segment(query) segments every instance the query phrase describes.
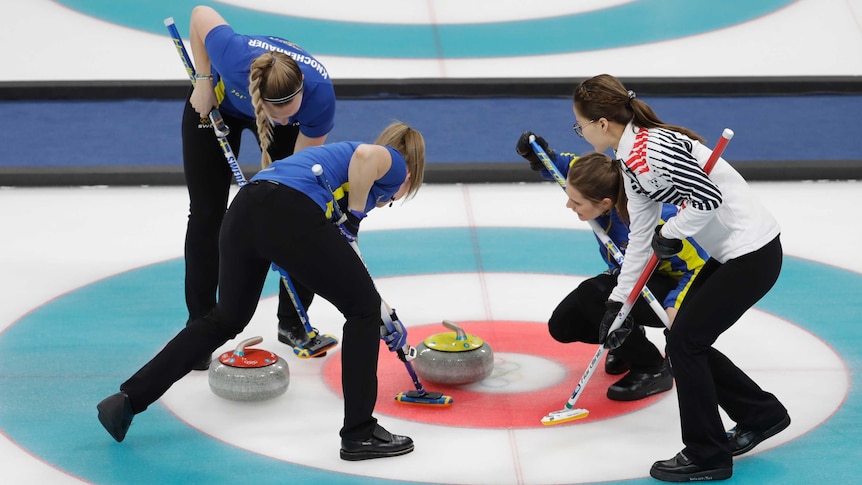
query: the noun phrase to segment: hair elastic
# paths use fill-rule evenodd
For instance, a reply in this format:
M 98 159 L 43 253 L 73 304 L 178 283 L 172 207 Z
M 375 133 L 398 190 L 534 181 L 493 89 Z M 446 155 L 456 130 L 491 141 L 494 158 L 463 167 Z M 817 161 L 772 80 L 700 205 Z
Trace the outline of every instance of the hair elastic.
M 634 99 L 636 98 L 636 94 L 634 91 L 630 90 L 628 90 L 627 93 L 628 99 Z

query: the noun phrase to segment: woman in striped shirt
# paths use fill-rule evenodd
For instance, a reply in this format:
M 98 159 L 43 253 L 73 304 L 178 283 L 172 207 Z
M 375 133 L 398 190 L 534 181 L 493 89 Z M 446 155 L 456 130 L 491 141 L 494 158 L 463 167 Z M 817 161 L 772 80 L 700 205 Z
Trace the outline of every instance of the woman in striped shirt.
M 766 392 L 712 345 L 716 339 L 772 288 L 779 274 L 783 258 L 777 221 L 756 198 L 745 180 L 724 160 L 720 158 L 708 176 L 703 168 L 711 153 L 700 136 L 685 128 L 666 124 L 615 77 L 604 74 L 583 81 L 576 87 L 573 98 L 575 128 L 599 153 L 613 148 L 624 182 L 630 220 L 629 242 L 623 267 L 610 297 L 605 322 L 612 321 L 631 291 L 654 250 L 660 259 L 670 258 L 682 249 L 682 240 L 693 236 L 710 255 L 681 305 L 667 337 L 667 352 L 677 389 L 684 449 L 671 459 L 655 462 L 650 471 L 651 476 L 663 481 L 720 480 L 732 476 L 732 456 L 742 454 L 787 427 L 791 421 L 786 409 L 773 394 Z M 659 227 L 662 202 L 680 206 L 679 214 Z M 729 433 L 725 432 L 719 412 L 719 406 L 738 425 Z

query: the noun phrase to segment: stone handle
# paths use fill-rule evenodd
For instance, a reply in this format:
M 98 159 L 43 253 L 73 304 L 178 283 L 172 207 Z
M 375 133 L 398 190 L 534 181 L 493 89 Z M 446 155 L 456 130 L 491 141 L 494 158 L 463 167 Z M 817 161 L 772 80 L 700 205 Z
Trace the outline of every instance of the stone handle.
M 264 339 L 260 336 L 251 337 L 246 339 L 242 341 L 238 344 L 233 352 L 234 355 L 238 355 L 240 356 L 244 355 L 245 351 L 247 347 L 261 343 Z
M 444 320 L 442 323 L 445 327 L 452 331 L 456 332 L 456 341 L 467 340 L 468 337 L 462 328 L 454 322 L 450 320 Z

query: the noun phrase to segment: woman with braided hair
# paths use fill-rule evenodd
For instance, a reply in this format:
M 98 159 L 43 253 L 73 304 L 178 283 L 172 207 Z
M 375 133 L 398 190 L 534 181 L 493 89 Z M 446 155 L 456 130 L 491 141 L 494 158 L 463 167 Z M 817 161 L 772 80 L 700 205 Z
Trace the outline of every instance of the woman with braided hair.
M 230 132 L 226 137 L 237 157 L 240 152 L 242 130 L 249 129 L 256 135 L 261 151 L 261 167 L 265 168 L 274 160 L 280 160 L 308 147 L 322 145 L 334 125 L 335 97 L 329 74 L 321 63 L 296 44 L 277 37 L 238 34 L 212 7 L 198 6 L 192 10 L 190 26 L 190 43 L 196 69 L 196 81 L 183 112 L 182 131 L 184 172 L 190 200 L 188 224 L 185 243 L 185 295 L 190 321 L 203 317 L 215 304 L 219 268 L 218 257 L 218 235 L 227 204 L 232 174 L 212 129 L 208 115 L 217 106 Z M 302 344 L 307 335 L 285 289 L 281 288 L 279 298 L 279 340 L 290 345 Z M 296 294 L 306 308 L 314 295 L 300 283 L 295 283 Z M 206 370 L 211 360 L 205 359 L 194 366 L 198 370 Z

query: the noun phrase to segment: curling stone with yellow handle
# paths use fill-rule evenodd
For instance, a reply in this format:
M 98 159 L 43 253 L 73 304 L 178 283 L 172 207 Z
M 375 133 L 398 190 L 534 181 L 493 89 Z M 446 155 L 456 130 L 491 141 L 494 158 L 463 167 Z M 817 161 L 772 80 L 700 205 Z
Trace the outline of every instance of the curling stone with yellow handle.
M 492 373 L 494 365 L 493 351 L 490 345 L 475 335 L 466 334 L 463 329 L 452 321 L 444 320 L 442 325 L 453 331 L 435 334 L 427 338 L 416 347 L 417 355 L 414 361 L 415 370 L 422 378 L 434 383 L 452 385 L 459 385 L 475 383 L 484 379 Z
M 247 348 L 263 341 L 263 337 L 257 336 L 241 341 L 233 351 L 222 353 L 209 369 L 208 379 L 210 387 L 213 393 L 223 398 L 236 401 L 261 401 L 271 399 L 285 393 L 289 384 L 289 368 L 286 361 L 273 353 L 262 349 Z

